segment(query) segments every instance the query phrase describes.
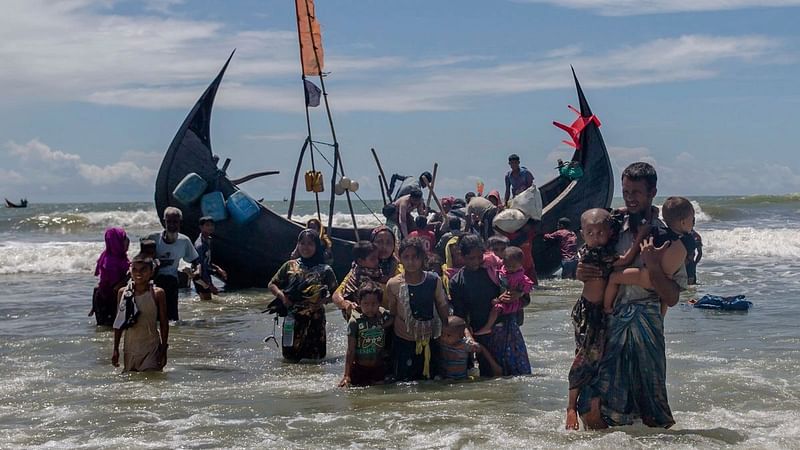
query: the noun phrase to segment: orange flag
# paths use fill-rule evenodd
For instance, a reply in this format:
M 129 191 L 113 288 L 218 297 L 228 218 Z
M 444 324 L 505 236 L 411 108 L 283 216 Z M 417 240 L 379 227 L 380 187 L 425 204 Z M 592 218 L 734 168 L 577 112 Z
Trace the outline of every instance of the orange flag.
M 315 10 L 313 0 L 295 0 L 298 22 L 298 28 L 300 44 L 301 61 L 303 68 L 304 75 L 315 76 L 320 75 L 324 67 L 320 25 L 315 16 Z

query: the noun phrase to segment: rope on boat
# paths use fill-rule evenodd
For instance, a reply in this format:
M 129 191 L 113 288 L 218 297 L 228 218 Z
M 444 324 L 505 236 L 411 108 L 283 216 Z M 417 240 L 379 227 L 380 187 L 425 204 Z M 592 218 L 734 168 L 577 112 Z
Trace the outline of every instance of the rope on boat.
M 352 192 L 361 202 L 364 206 L 373 216 L 379 223 L 384 224 L 384 222 L 378 217 L 373 209 L 369 207 L 369 206 L 357 192 Z M 333 165 L 319 149 L 314 144 L 321 143 L 319 144 L 330 145 L 326 143 L 314 141 L 312 139 L 311 144 L 311 150 L 312 152 L 316 150 L 317 152 L 325 161 L 333 169 Z

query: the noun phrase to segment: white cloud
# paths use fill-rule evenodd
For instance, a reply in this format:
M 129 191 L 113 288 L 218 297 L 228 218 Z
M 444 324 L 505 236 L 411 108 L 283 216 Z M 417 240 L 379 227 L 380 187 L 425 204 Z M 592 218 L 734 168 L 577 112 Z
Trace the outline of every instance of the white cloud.
M 79 155 L 56 150 L 36 138 L 24 144 L 11 141 L 6 146 L 10 155 L 18 157 L 24 175 L 14 171 L 10 172 L 18 182 L 24 180 L 48 187 L 56 187 L 63 184 L 74 184 L 76 179 L 80 179 L 94 186 L 110 186 L 114 185 L 144 187 L 152 186 L 161 157 L 159 154 L 139 151 L 129 151 L 122 154 L 120 161 L 107 165 L 97 165 L 83 162 Z
M 153 168 L 139 166 L 135 163 L 130 161 L 121 161 L 110 165 L 102 166 L 81 163 L 78 167 L 78 174 L 93 185 L 105 185 L 123 182 L 130 181 L 137 185 L 146 186 L 152 184 L 155 178 L 156 172 Z
M 300 113 L 302 109 L 302 90 L 296 81 L 299 70 L 295 30 L 235 30 L 221 22 L 191 19 L 167 13 L 177 0 L 150 0 L 143 13 L 125 16 L 116 14 L 111 0 L 6 0 L 4 14 L 0 16 L 0 41 L 15 45 L 0 45 L 0 59 L 4 64 L 0 82 L 4 87 L 0 100 L 37 101 L 78 101 L 152 109 L 165 108 L 187 109 L 194 102 L 234 47 L 238 49 L 216 103 L 222 107 Z M 782 41 L 761 36 L 716 36 L 692 35 L 660 39 L 601 52 L 585 50 L 580 43 L 512 62 L 497 61 L 494 57 L 478 55 L 441 55 L 419 59 L 388 55 L 362 56 L 330 53 L 325 67 L 330 73 L 331 98 L 337 111 L 440 111 L 469 108 L 474 97 L 517 94 L 570 86 L 569 64 L 574 64 L 587 87 L 613 87 L 714 78 L 727 63 L 744 64 L 767 61 L 782 50 Z
M 76 154 L 72 154 L 52 149 L 37 139 L 34 139 L 23 145 L 12 142 L 8 142 L 9 154 L 20 157 L 24 161 L 32 160 L 36 162 L 76 162 L 80 160 L 80 156 Z
M 6 184 L 10 185 L 14 185 L 22 183 L 25 179 L 17 171 L 13 170 L 0 169 L 0 179 Z
M 515 0 L 524 3 L 544 3 L 572 9 L 583 9 L 590 10 L 602 15 L 613 16 L 621 16 L 668 13 L 685 12 L 715 11 L 753 8 L 788 7 L 800 6 L 800 0 Z

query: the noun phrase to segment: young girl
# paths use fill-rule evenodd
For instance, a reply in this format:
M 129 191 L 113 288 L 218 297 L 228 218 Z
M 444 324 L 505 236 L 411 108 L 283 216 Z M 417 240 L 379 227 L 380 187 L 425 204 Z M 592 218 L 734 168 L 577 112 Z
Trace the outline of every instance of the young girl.
M 654 246 L 660 247 L 670 241 L 669 247 L 665 251 L 661 261 L 661 267 L 655 269 L 662 271 L 670 280 L 685 262 L 687 251 L 687 245 L 693 245 L 693 238 L 691 232 L 695 222 L 695 214 L 692 204 L 688 199 L 681 197 L 668 197 L 662 207 L 662 213 L 668 229 L 664 230 L 654 227 L 653 232 Z M 608 314 L 613 313 L 613 307 L 620 285 L 637 285 L 647 289 L 652 289 L 648 267 L 641 268 L 631 267 L 611 274 L 604 293 L 604 312 Z M 662 317 L 666 314 L 669 305 L 662 301 L 661 308 Z
M 410 238 L 401 242 L 399 253 L 405 271 L 390 279 L 386 287 L 385 293 L 390 311 L 395 318 L 393 348 L 395 359 L 395 376 L 398 381 L 410 381 L 431 377 L 430 367 L 431 357 L 431 340 L 438 338 L 441 332 L 441 323 L 447 320 L 449 313 L 449 306 L 442 282 L 438 275 L 423 270 L 426 255 L 423 242 L 418 238 Z
M 525 270 L 523 266 L 523 251 L 518 247 L 511 246 L 505 249 L 504 255 L 503 264 L 499 272 L 499 280 L 502 288 L 511 295 L 513 302 L 507 303 L 496 301 L 493 305 L 490 312 L 488 320 L 484 326 L 475 332 L 475 335 L 483 335 L 490 334 L 495 323 L 500 315 L 516 314 L 522 308 L 522 302 L 521 297 L 525 294 L 530 294 L 534 285 L 533 281 L 525 275 Z
M 358 386 L 365 386 L 383 383 L 386 373 L 387 330 L 392 326 L 393 320 L 389 312 L 380 306 L 383 293 L 380 285 L 372 281 L 365 281 L 357 291 L 357 298 L 361 314 L 351 316 L 348 323 L 348 344 L 344 374 L 339 386 L 346 387 L 351 385 Z
M 298 236 L 297 249 L 300 257 L 285 262 L 269 282 L 269 289 L 290 311 L 284 323 L 284 337 L 282 351 L 283 356 L 287 361 L 296 362 L 302 359 L 320 359 L 326 356 L 326 322 L 324 304 L 338 285 L 332 268 L 325 263 L 324 247 L 316 231 L 305 228 Z
M 307 220 L 306 228 L 316 231 L 319 236 L 324 248 L 325 263 L 330 265 L 333 261 L 332 246 L 332 242 L 326 232 L 325 228 L 319 220 L 315 218 Z M 296 247 L 290 257 L 291 259 L 295 259 L 299 257 L 298 249 Z
M 153 259 L 138 253 L 130 263 L 131 279 L 126 287 L 119 292 L 119 306 L 114 324 L 114 338 L 112 363 L 115 367 L 119 367 L 119 344 L 124 331 L 124 371 L 161 371 L 166 364 L 169 332 L 165 292 L 160 288 L 154 286 L 151 280 L 154 269 Z
M 105 233 L 105 249 L 101 254 L 97 261 L 94 274 L 99 277 L 98 285 L 94 289 L 92 301 L 92 308 L 88 316 L 95 316 L 97 325 L 111 325 L 115 320 L 118 290 L 125 285 L 130 264 L 127 254 L 130 242 L 123 228 L 108 228 Z

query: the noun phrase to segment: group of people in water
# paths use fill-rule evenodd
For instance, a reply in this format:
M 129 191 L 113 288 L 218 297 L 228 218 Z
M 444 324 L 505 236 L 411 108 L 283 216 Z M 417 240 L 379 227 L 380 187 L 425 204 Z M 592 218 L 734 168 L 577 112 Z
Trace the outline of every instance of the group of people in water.
M 326 358 L 326 304 L 331 302 L 340 310 L 348 341 L 341 387 L 430 379 L 464 380 L 469 378 L 528 375 L 532 368 L 520 326 L 537 284 L 531 253 L 537 225 L 535 218 L 512 234 L 492 226 L 492 219 L 509 199 L 530 188 L 534 176 L 519 166 L 519 157 L 511 155 L 505 202 L 498 197 L 442 198 L 441 211 L 428 221 L 420 190 L 432 181 L 427 175 L 384 210 L 390 225 L 373 228 L 370 239 L 354 243 L 352 268 L 340 283 L 331 267 L 331 243 L 321 223 L 313 218 L 298 236 L 295 252 L 272 277 L 268 286 L 275 298 L 268 310 L 283 318 L 282 357 L 288 362 Z M 663 223 L 653 202 L 657 192 L 657 175 L 653 166 L 640 162 L 629 165 L 622 174 L 623 209 L 591 209 L 580 217 L 581 248 L 570 221 L 562 217 L 558 229 L 542 237 L 558 243 L 562 261 L 562 277 L 583 281 L 583 292 L 571 311 L 576 349 L 568 376 L 567 429 L 579 429 L 579 415 L 587 429 L 630 424 L 637 418 L 649 426 L 669 428 L 674 422 L 667 398 L 663 317 L 688 285 L 687 260 L 699 261 L 692 203 L 683 197 L 668 197 L 662 207 Z M 170 320 L 178 320 L 177 300 L 179 261 L 186 261 L 198 292 L 204 299 L 216 292 L 211 275 L 224 279 L 227 274 L 210 260 L 213 221 L 201 218 L 201 233 L 194 245 L 179 230 L 182 213 L 174 207 L 164 211 L 165 230 L 143 241 L 141 252 L 127 262 L 127 238 L 120 228 L 106 231 L 106 250 L 98 261 L 96 273 L 100 278 L 92 308 L 99 324 L 113 323 L 115 332 L 112 363 L 118 366 L 120 338 L 124 331 L 125 371 L 160 370 L 165 366 Z

